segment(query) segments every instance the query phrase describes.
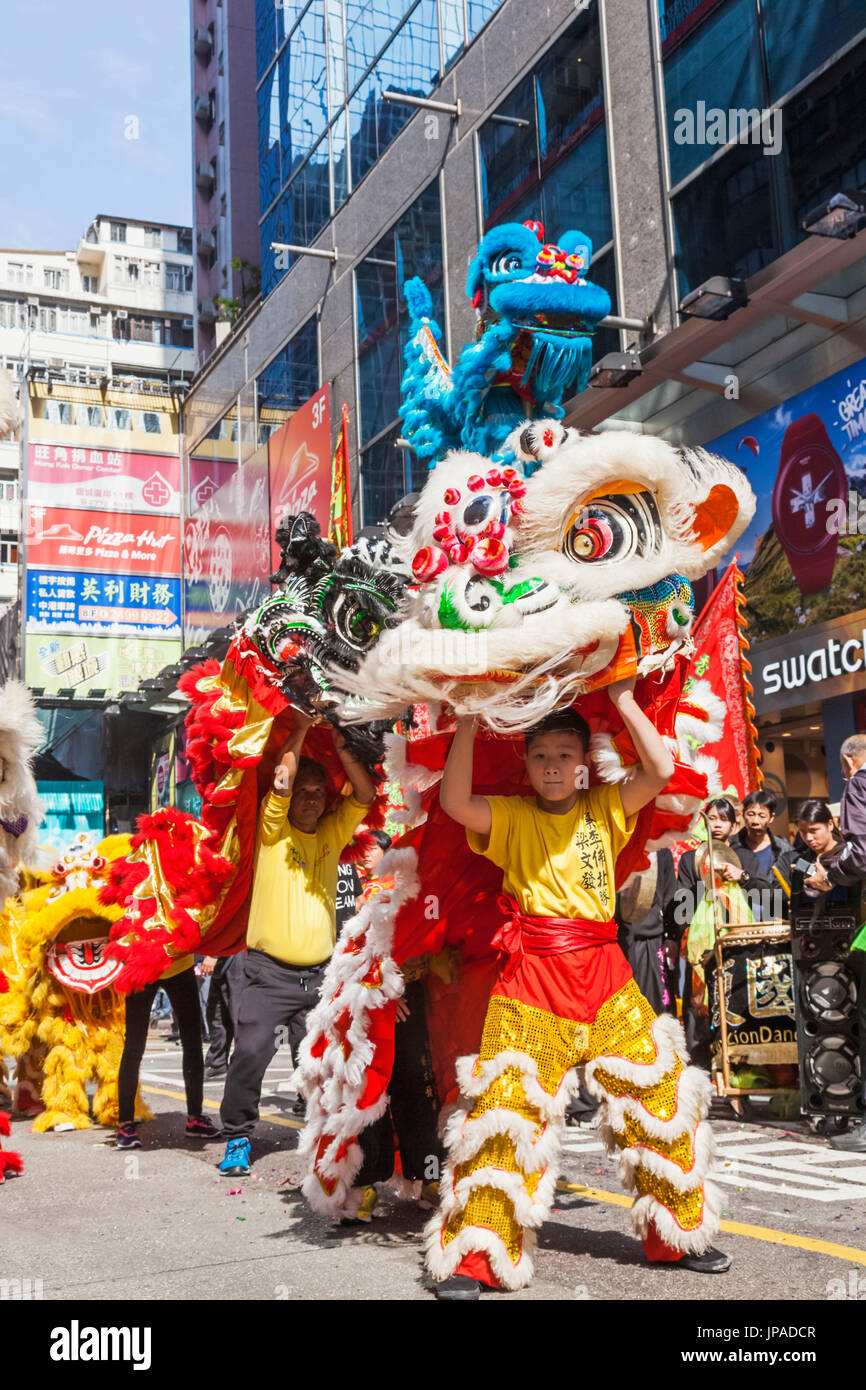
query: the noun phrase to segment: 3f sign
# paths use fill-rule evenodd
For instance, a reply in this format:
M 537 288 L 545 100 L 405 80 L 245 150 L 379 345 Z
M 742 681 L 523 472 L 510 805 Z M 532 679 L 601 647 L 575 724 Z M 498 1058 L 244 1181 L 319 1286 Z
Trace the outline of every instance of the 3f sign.
M 321 397 L 313 403 L 313 408 L 312 412 L 313 418 L 313 427 L 316 428 L 321 424 L 324 417 L 325 405 L 325 398 Z

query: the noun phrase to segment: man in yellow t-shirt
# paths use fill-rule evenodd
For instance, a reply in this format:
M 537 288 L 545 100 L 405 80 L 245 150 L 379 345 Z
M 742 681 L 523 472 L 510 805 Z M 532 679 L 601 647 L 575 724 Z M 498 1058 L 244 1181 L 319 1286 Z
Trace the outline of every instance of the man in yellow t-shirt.
M 466 827 L 469 847 L 502 868 L 505 923 L 493 941 L 505 958 L 490 998 L 478 1060 L 464 1064 L 460 1078 L 469 1111 L 461 1124 L 449 1124 L 449 1154 L 440 1186 L 440 1207 L 426 1231 L 427 1259 L 439 1299 L 476 1300 L 482 1287 L 521 1288 L 531 1280 L 533 1233 L 550 1210 L 556 1178 L 561 1121 L 571 1093 L 579 1085 L 575 1067 L 586 1065 L 586 1087 L 603 1102 L 603 1135 L 622 1152 L 621 1177 L 639 1196 L 632 1213 L 648 1259 L 708 1273 L 722 1273 L 731 1259 L 710 1247 L 719 1215 L 703 1181 L 713 1152 L 706 1123 L 710 1082 L 687 1062 L 682 1026 L 669 1016 L 658 1018 L 640 992 L 615 938 L 615 869 L 617 857 L 635 830 L 638 812 L 662 792 L 676 770 L 671 752 L 633 697 L 634 679 L 611 685 L 608 693 L 637 754 L 637 762 L 623 781 L 589 789 L 586 762 L 591 731 L 575 709 L 557 712 L 525 735 L 527 773 L 534 797 L 479 796 L 472 791 L 475 721 L 459 719 L 439 791 L 441 808 Z
M 220 1170 L 231 1176 L 249 1173 L 250 1139 L 256 1123 L 264 1073 L 286 1034 L 296 1062 L 309 1010 L 314 1006 L 327 962 L 335 946 L 337 874 L 340 855 L 368 810 L 377 788 L 371 776 L 348 750 L 340 733 L 333 730 L 335 747 L 353 790 L 337 807 L 326 813 L 326 777 L 323 765 L 301 756 L 302 743 L 312 721 L 300 714 L 275 770 L 273 789 L 262 802 L 235 1047 L 228 1070 L 220 1117 L 228 1144 Z

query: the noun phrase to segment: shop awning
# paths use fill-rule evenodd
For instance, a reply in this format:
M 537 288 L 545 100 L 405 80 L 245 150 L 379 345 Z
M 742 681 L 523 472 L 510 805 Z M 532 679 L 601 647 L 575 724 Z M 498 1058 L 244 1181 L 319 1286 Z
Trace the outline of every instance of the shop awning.
M 671 444 L 694 445 L 711 440 L 866 355 L 866 229 L 848 241 L 812 235 L 746 281 L 749 302 L 723 321 L 690 318 L 639 351 L 643 372 L 621 388 L 589 388 L 567 404 L 565 424 L 586 429 L 616 425 L 664 436 Z

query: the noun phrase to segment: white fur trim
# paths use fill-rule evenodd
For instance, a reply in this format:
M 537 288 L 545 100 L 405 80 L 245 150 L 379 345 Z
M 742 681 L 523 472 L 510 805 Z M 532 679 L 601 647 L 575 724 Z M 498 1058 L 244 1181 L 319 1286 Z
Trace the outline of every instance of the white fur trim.
M 647 1236 L 651 1225 L 655 1227 L 658 1234 L 669 1246 L 686 1254 L 703 1254 L 711 1248 L 720 1228 L 722 1206 L 720 1194 L 714 1183 L 706 1182 L 704 1188 L 704 1200 L 703 1217 L 699 1226 L 690 1231 L 684 1230 L 667 1209 L 653 1194 L 647 1194 L 638 1199 L 632 1209 L 632 1221 L 635 1232 L 642 1239 Z
M 551 1095 L 538 1080 L 538 1062 L 528 1054 L 518 1050 L 504 1050 L 479 1064 L 477 1057 L 463 1057 L 456 1061 L 456 1073 L 463 1095 L 473 1098 L 484 1094 L 506 1069 L 513 1068 L 519 1072 L 522 1086 L 528 1102 L 539 1111 L 544 1121 L 563 1116 L 570 1095 L 578 1083 L 570 1079 L 573 1072 L 568 1072 L 555 1093 Z
M 521 1255 L 517 1263 L 513 1265 L 503 1242 L 497 1234 L 486 1228 L 473 1227 L 464 1229 L 446 1247 L 441 1244 L 441 1221 L 437 1211 L 424 1231 L 425 1256 L 427 1268 L 436 1281 L 443 1281 L 454 1273 L 464 1256 L 474 1252 L 482 1252 L 487 1255 L 492 1272 L 504 1288 L 514 1291 L 527 1286 L 531 1282 L 534 1272 L 533 1256 L 535 1245 L 535 1233 L 530 1229 L 525 1230 Z
M 301 1187 L 314 1209 L 336 1216 L 344 1213 L 362 1158 L 359 1145 L 349 1142 L 384 1113 L 390 1100 L 385 1092 L 374 1106 L 359 1108 L 373 1051 L 368 1035 L 370 1014 L 403 995 L 403 975 L 391 957 L 394 920 L 402 905 L 418 895 L 417 854 L 412 847 L 389 850 L 380 863 L 381 876 L 394 875 L 395 887 L 375 893 L 344 926 L 324 978 L 319 1002 L 309 1015 L 307 1033 L 301 1046 L 295 1082 L 308 1102 L 307 1122 L 297 1147 L 308 1169 Z M 348 1010 L 350 1022 L 344 1034 L 350 1050 L 347 1058 L 336 1025 Z M 381 972 L 381 986 L 371 987 L 362 982 L 377 962 Z M 330 1197 L 323 1189 L 319 1177 L 338 1181 Z M 323 1055 L 313 1056 L 312 1047 L 324 1040 Z M 316 1154 L 325 1136 L 330 1141 L 317 1161 Z M 347 1151 L 341 1159 L 336 1156 L 344 1144 Z
M 645 1144 L 638 1144 L 620 1150 L 618 1169 L 620 1178 L 626 1191 L 636 1190 L 636 1174 L 641 1168 L 668 1182 L 680 1192 L 691 1192 L 702 1184 L 711 1170 L 716 1156 L 715 1143 L 711 1127 L 705 1120 L 698 1124 L 694 1133 L 692 1168 L 686 1172 L 675 1162 Z
M 448 1154 L 446 1171 L 472 1159 L 487 1140 L 506 1135 L 513 1145 L 516 1161 L 524 1172 L 533 1172 L 542 1169 L 555 1160 L 562 1144 L 559 1123 L 550 1123 L 540 1128 L 527 1118 L 504 1108 L 495 1108 L 484 1112 L 479 1116 L 471 1119 L 464 1113 L 458 1112 L 452 1116 L 446 1128 L 444 1141 Z

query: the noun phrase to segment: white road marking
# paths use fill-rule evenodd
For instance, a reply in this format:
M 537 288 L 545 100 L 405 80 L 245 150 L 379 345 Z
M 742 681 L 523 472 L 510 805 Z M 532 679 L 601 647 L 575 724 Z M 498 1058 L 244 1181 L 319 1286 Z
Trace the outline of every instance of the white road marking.
M 850 1202 L 866 1198 L 866 1163 L 861 1155 L 833 1151 L 823 1145 L 799 1142 L 795 1139 L 766 1140 L 760 1135 L 752 1136 L 737 1132 L 716 1135 L 721 1160 L 713 1176 L 720 1183 L 750 1189 L 759 1189 L 824 1202 Z

